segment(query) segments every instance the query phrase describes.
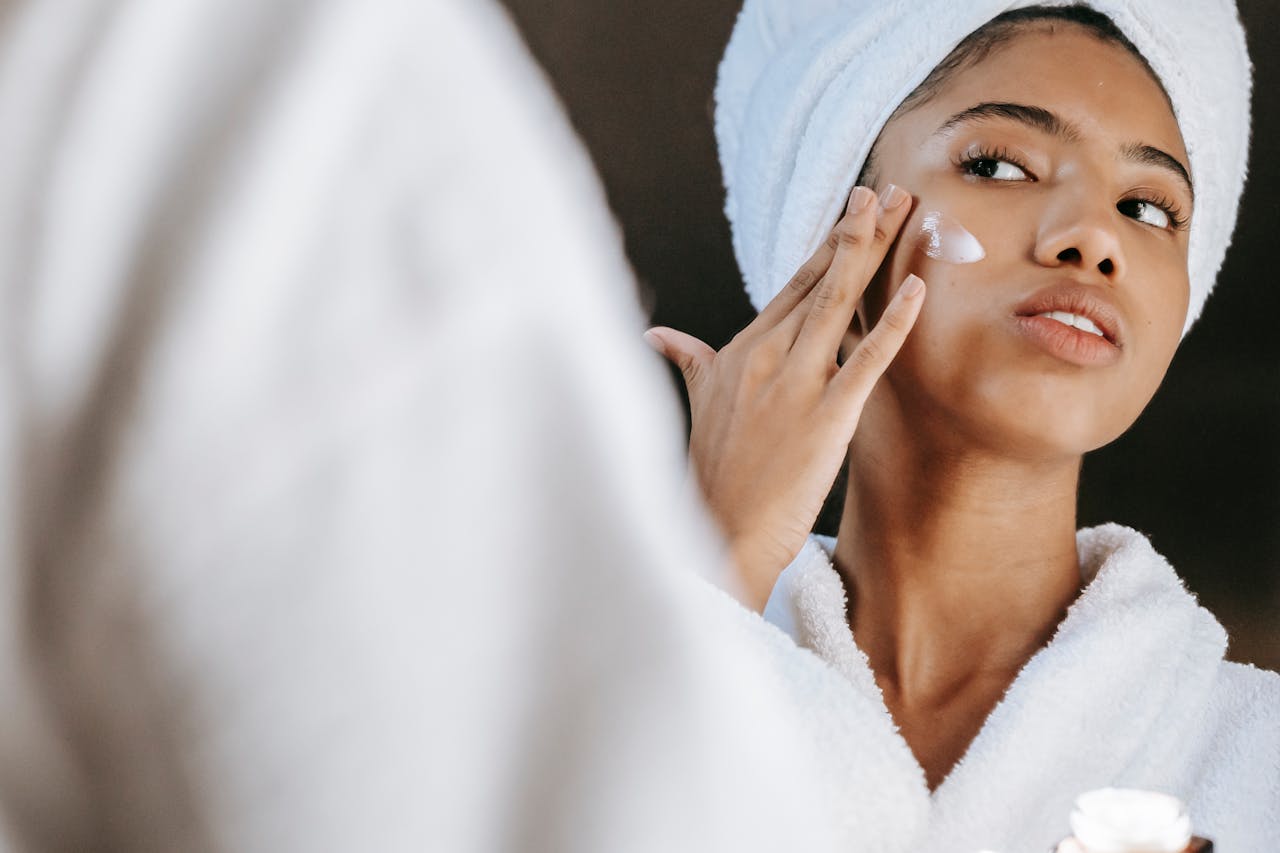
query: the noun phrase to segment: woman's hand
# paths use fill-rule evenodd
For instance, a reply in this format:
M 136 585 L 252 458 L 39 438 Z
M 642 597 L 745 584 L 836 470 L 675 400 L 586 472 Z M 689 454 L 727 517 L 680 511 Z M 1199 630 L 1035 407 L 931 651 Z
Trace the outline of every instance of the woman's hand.
M 909 194 L 891 185 L 880 204 L 870 188 L 856 187 L 845 214 L 828 239 L 763 311 L 719 352 L 692 336 L 660 326 L 645 333 L 650 343 L 680 368 L 690 397 L 692 420 L 689 462 L 741 574 L 743 603 L 761 612 L 778 577 L 803 546 L 839 470 L 868 395 L 899 350 L 915 322 L 923 300 L 923 282 L 913 274 L 906 279 L 873 329 L 862 337 L 841 367 L 836 358 L 863 292 L 881 264 L 910 210 Z

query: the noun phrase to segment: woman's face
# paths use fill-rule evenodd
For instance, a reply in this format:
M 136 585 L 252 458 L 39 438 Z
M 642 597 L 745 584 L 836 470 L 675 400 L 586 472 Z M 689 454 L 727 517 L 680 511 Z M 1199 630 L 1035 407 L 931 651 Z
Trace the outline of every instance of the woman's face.
M 1059 25 L 1055 31 L 1032 26 L 980 62 L 954 75 L 932 99 L 891 121 L 877 142 L 876 185 L 897 184 L 916 196 L 912 214 L 858 311 L 862 328 L 880 315 L 892 289 L 911 271 L 928 282 L 928 294 L 920 319 L 868 407 L 892 398 L 908 422 L 946 442 L 958 439 L 1033 457 L 1079 455 L 1115 439 L 1131 425 L 1157 390 L 1179 342 L 1189 300 L 1186 226 L 1194 201 L 1185 175 L 1189 164 L 1176 120 L 1161 89 L 1135 56 L 1076 27 Z M 1038 315 L 1055 309 L 1086 317 L 1107 334 L 1102 338 Z M 944 245 L 931 250 L 931 234 L 941 228 Z

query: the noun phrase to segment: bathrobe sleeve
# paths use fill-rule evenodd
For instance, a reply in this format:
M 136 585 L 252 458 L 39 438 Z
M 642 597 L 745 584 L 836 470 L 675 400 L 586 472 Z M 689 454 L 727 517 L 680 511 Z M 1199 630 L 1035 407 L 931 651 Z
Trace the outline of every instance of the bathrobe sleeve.
M 701 511 L 683 491 L 679 415 L 657 360 L 639 341 L 643 325 L 617 235 L 583 151 L 501 13 L 478 0 L 277 2 L 253 0 L 73 0 L 8 4 L 0 42 L 0 190 L 0 583 L 0 821 L 19 849 L 165 851 L 625 851 L 833 849 L 787 705 L 758 659 L 715 623 L 695 569 L 719 572 L 720 550 Z

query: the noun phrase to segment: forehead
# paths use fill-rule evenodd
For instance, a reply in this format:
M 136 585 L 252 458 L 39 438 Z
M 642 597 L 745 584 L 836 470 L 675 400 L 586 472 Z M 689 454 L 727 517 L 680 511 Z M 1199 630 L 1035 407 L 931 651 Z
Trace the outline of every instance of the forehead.
M 1048 109 L 1081 128 L 1085 135 L 1104 142 L 1139 142 L 1161 148 L 1186 163 L 1185 144 L 1166 94 L 1141 61 L 1120 45 L 1108 42 L 1073 24 L 1035 24 L 1026 26 L 980 60 L 966 65 L 953 74 L 933 97 L 906 115 L 916 118 L 917 130 L 931 133 L 946 117 L 983 101 L 997 101 L 1033 105 Z

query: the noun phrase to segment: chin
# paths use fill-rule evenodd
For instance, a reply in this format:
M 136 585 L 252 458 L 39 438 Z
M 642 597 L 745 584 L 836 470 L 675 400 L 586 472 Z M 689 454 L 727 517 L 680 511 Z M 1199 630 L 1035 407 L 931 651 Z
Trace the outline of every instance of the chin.
M 982 336 L 946 340 L 922 337 L 895 362 L 872 398 L 883 393 L 904 423 L 919 425 L 936 447 L 962 454 L 972 449 L 1013 458 L 1051 462 L 1081 456 L 1112 442 L 1130 428 L 1154 393 L 1134 393 L 1131 370 L 1094 370 L 1038 358 L 1027 358 L 1021 351 L 986 346 Z
M 1052 383 L 1037 380 L 1032 382 L 996 383 L 973 389 L 962 398 L 941 402 L 941 406 L 956 422 L 954 431 L 985 450 L 1020 459 L 1050 461 L 1080 457 L 1113 441 L 1125 432 L 1136 418 L 1138 411 L 1130 418 L 1118 411 L 1116 405 L 1098 397 L 1089 398 Z

